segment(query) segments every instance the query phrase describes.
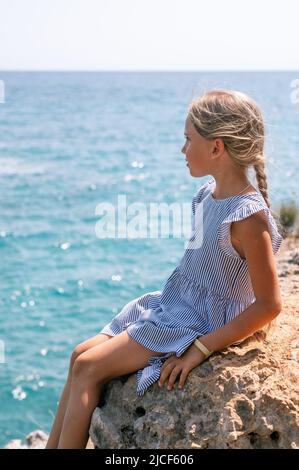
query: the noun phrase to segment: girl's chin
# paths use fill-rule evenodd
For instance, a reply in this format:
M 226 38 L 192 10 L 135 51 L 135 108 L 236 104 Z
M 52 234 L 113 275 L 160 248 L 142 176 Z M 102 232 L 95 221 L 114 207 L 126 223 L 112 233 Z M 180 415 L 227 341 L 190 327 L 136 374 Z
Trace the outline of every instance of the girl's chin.
M 205 176 L 203 175 L 199 172 L 194 172 L 190 166 L 191 165 L 188 165 L 189 171 L 190 174 L 194 177 L 200 177 Z
M 189 162 L 186 162 L 186 165 L 189 169 L 190 174 L 195 177 L 199 177 L 203 175 L 200 174 L 195 174 L 193 169 L 193 171 L 192 172 L 192 167 L 191 167 Z

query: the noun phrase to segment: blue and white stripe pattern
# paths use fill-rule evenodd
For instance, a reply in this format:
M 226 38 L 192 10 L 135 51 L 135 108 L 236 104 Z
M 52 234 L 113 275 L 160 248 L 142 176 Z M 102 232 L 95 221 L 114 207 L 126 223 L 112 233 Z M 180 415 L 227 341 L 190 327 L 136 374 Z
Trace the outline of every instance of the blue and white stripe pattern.
M 214 199 L 212 193 L 216 181 L 212 179 L 200 187 L 192 199 L 193 231 L 190 240 L 194 239 L 194 216 L 199 204 L 202 204 L 202 227 L 203 239 L 199 247 L 187 248 L 179 264 L 173 271 L 167 280 L 162 291 L 149 292 L 128 302 L 122 309 L 100 332 L 114 336 L 126 329 L 130 336 L 145 347 L 156 352 L 164 352 L 164 356 L 152 356 L 146 367 L 137 371 L 137 394 L 141 396 L 149 386 L 159 379 L 161 366 L 166 359 L 174 353 L 179 358 L 197 337 L 217 329 L 233 319 L 255 301 L 247 263 L 232 246 L 230 238 L 230 224 L 263 210 L 267 216 L 272 243 L 273 253 L 276 254 L 282 242 L 282 238 L 278 231 L 276 223 L 260 192 L 253 192 L 222 199 Z

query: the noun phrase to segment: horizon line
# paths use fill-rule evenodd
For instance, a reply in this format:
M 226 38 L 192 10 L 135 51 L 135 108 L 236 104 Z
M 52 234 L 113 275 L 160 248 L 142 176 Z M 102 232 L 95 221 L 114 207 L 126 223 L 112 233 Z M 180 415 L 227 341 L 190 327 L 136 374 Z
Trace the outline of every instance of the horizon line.
M 43 72 L 61 72 L 70 73 L 74 72 L 79 73 L 121 73 L 182 73 L 219 72 L 285 72 L 299 72 L 299 69 L 196 69 L 141 69 L 0 69 L 0 73 L 15 72 L 29 72 L 27 73 L 36 72 L 38 73 Z

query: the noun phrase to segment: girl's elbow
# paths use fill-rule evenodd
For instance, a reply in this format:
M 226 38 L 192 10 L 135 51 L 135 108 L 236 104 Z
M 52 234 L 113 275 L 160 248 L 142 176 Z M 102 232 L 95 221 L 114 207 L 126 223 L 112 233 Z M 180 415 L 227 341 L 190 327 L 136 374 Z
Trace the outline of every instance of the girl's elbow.
M 279 314 L 282 310 L 283 305 L 281 299 L 274 299 L 270 301 L 269 300 L 265 301 L 257 302 L 260 306 L 260 309 L 266 314 L 272 318 L 273 316 L 273 318 L 279 315 Z
M 280 300 L 276 300 L 274 301 L 269 305 L 269 309 L 274 318 L 275 317 L 276 317 L 281 313 L 283 306 L 281 298 Z
M 281 312 L 283 308 L 283 305 L 281 300 L 275 304 L 275 316 L 278 316 Z

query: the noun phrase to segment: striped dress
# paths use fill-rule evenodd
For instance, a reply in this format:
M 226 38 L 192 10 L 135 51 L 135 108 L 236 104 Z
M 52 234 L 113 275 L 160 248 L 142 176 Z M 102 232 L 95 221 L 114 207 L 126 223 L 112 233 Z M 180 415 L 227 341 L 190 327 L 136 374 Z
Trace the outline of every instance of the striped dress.
M 137 371 L 137 395 L 142 396 L 149 386 L 159 379 L 161 366 L 168 357 L 174 354 L 179 357 L 184 353 L 197 337 L 216 330 L 232 320 L 255 301 L 247 263 L 234 248 L 230 239 L 230 224 L 262 210 L 266 213 L 271 236 L 273 253 L 276 254 L 282 242 L 282 238 L 278 231 L 276 223 L 261 194 L 257 192 L 242 194 L 223 199 L 215 199 L 212 194 L 215 187 L 215 180 L 211 179 L 200 187 L 192 198 L 192 233 L 182 259 L 167 279 L 162 291 L 149 292 L 128 302 L 122 309 L 100 332 L 113 336 L 126 329 L 130 337 L 152 351 L 166 353 L 162 356 L 152 356 L 149 360 L 147 366 Z M 199 228 L 201 232 L 201 242 L 194 245 L 196 238 Z

